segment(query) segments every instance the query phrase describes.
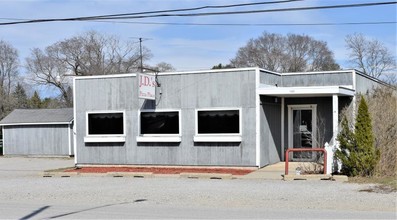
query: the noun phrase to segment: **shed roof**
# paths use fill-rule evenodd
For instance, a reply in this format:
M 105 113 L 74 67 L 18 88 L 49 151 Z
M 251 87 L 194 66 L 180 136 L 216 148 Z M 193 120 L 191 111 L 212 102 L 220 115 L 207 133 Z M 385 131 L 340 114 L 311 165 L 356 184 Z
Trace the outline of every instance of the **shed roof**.
M 0 126 L 13 125 L 21 125 L 44 124 L 70 124 L 73 119 L 73 108 L 64 108 L 60 109 L 16 109 L 0 121 Z

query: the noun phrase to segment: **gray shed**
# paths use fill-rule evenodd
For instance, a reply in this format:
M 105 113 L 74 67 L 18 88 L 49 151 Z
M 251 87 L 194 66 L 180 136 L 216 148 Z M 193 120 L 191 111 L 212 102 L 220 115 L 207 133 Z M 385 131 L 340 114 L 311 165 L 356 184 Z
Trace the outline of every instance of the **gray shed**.
M 3 155 L 34 155 L 57 156 L 69 156 L 74 155 L 73 140 L 73 108 L 65 108 L 63 109 L 17 109 L 12 112 L 2 120 L 0 122 L 0 126 L 2 127 L 3 139 Z

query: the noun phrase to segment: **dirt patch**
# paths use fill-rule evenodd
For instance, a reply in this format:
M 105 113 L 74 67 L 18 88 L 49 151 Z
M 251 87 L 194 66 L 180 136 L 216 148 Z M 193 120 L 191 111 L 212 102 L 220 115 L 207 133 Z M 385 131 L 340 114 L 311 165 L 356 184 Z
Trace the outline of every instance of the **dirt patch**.
M 241 175 L 245 175 L 250 173 L 255 170 L 244 169 L 222 168 L 177 168 L 171 167 L 173 168 L 161 167 L 83 167 L 81 168 L 76 168 L 64 170 L 64 172 L 68 172 L 91 173 L 97 173 L 120 172 L 151 172 L 155 174 L 169 174 L 192 173 L 211 173 L 224 174 Z
M 387 186 L 382 186 L 382 185 L 380 186 L 376 186 L 365 189 L 359 190 L 359 192 L 367 192 L 378 193 L 382 193 L 386 194 L 396 192 L 396 190 L 392 188 Z
M 360 192 L 364 192 L 381 193 L 387 194 L 389 193 L 396 192 L 396 189 L 393 188 L 389 186 L 382 185 L 378 185 L 376 186 L 375 186 L 368 188 L 360 190 L 358 191 Z

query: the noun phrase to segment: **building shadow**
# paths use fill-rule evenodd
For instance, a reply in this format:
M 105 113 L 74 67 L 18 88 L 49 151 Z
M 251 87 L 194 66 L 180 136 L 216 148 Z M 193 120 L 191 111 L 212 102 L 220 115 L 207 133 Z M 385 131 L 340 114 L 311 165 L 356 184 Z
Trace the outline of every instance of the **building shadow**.
M 49 206 L 44 206 L 40 208 L 25 216 L 19 219 L 20 220 L 24 220 L 29 219 L 40 213 L 49 208 L 51 207 Z
M 137 199 L 132 202 L 126 202 L 113 204 L 109 204 L 95 207 L 84 209 L 76 211 L 66 213 L 49 217 L 45 218 L 46 219 L 54 219 L 63 217 L 75 214 L 80 213 L 97 209 L 108 207 L 119 205 L 129 204 L 143 202 L 147 201 L 147 199 Z

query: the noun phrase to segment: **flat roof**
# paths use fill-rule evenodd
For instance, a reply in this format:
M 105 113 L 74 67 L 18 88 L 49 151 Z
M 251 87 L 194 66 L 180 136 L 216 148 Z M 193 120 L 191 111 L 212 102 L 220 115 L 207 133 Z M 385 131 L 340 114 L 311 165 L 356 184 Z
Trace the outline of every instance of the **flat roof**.
M 166 72 L 162 72 L 156 73 L 159 75 L 157 76 L 176 75 L 194 74 L 207 73 L 222 73 L 226 72 L 249 71 L 260 71 L 282 76 L 285 75 L 305 75 L 310 74 L 333 73 L 347 73 L 355 71 L 353 70 L 348 70 L 326 71 L 322 71 L 304 72 L 282 73 L 272 71 L 268 70 L 258 67 L 246 67 L 244 68 L 238 68 L 218 69 L 198 70 L 186 71 Z M 140 73 L 125 73 L 121 74 L 115 74 L 103 75 L 81 76 L 76 76 L 75 78 L 76 80 L 87 79 L 114 78 L 127 77 L 135 77 Z M 154 74 L 154 72 L 143 72 L 146 74 Z

